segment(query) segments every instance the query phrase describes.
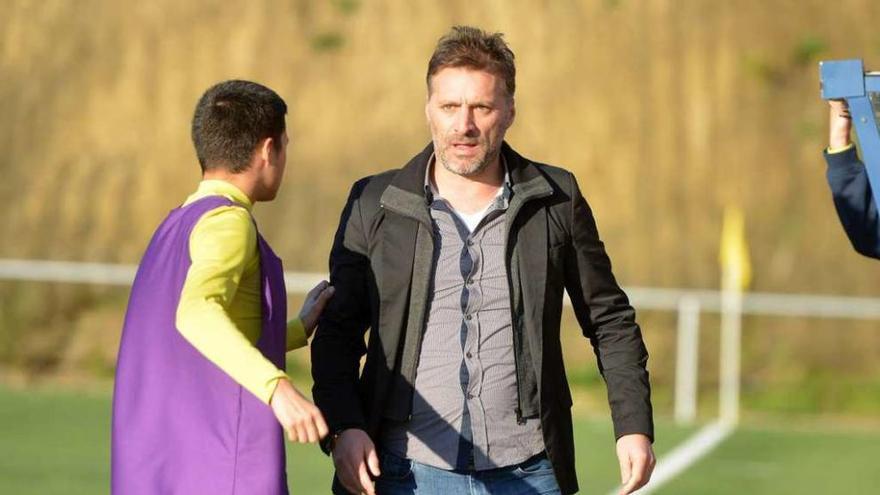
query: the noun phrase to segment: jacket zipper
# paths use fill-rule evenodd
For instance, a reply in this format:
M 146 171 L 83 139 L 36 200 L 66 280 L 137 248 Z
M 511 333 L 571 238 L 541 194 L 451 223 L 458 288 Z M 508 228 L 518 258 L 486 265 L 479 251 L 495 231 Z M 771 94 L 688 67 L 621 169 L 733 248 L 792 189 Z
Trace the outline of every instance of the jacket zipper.
M 523 416 L 522 409 L 522 398 L 521 387 L 522 381 L 520 357 L 520 352 L 522 348 L 522 335 L 520 321 L 516 314 L 513 297 L 510 263 L 508 263 L 507 275 L 509 304 L 511 316 L 511 327 L 513 335 L 515 372 L 517 381 L 517 407 L 515 411 L 516 415 L 517 424 L 522 426 L 526 422 Z M 506 250 L 510 249 L 506 242 Z M 509 254 L 505 257 L 512 258 Z
M 417 337 L 415 355 L 411 370 L 407 378 L 409 382 L 414 385 L 415 375 L 420 359 L 423 338 L 427 317 L 427 299 L 422 304 L 423 312 Z M 380 208 L 386 209 L 402 216 L 418 221 L 420 225 L 428 230 L 428 232 L 432 232 L 432 226 L 427 224 L 415 217 L 397 209 L 388 207 L 384 204 L 380 204 Z M 406 420 L 412 420 L 412 407 L 410 404 L 410 409 Z M 433 233 L 430 234 L 433 242 Z

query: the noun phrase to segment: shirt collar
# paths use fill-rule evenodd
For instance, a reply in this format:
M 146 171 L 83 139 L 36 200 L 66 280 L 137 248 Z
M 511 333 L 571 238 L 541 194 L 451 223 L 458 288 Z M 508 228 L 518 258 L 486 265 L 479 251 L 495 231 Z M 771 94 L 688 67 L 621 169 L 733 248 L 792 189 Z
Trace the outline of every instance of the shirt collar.
M 215 195 L 221 195 L 239 204 L 249 210 L 253 208 L 253 204 L 246 194 L 237 187 L 228 181 L 217 179 L 206 179 L 201 181 L 195 194 L 200 197 Z

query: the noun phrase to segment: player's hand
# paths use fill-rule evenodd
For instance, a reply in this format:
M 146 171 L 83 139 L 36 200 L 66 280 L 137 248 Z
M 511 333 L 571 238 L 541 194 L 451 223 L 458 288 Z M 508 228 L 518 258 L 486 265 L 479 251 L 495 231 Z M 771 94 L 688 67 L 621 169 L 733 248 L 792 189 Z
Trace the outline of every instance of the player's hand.
M 846 100 L 829 100 L 829 146 L 832 148 L 842 148 L 848 146 L 851 142 L 850 135 L 852 124 L 852 118 Z
M 358 494 L 375 495 L 375 489 L 371 476 L 376 477 L 380 476 L 379 462 L 375 447 L 373 443 L 365 431 L 357 428 L 351 428 L 342 431 L 338 436 L 333 447 L 332 456 L 338 478 L 342 485 L 351 493 Z
M 326 281 L 322 281 L 308 292 L 299 315 L 299 317 L 304 327 L 307 338 L 311 337 L 317 325 L 318 320 L 324 308 L 334 293 L 335 289 Z
M 315 443 L 328 434 L 328 427 L 319 409 L 306 398 L 286 379 L 282 378 L 278 380 L 276 388 L 270 401 L 270 405 L 275 415 L 291 442 L 306 443 Z
M 620 495 L 631 494 L 648 483 L 656 462 L 650 440 L 645 434 L 631 434 L 620 437 L 617 442 L 617 454 L 620 466 L 621 480 L 622 485 Z

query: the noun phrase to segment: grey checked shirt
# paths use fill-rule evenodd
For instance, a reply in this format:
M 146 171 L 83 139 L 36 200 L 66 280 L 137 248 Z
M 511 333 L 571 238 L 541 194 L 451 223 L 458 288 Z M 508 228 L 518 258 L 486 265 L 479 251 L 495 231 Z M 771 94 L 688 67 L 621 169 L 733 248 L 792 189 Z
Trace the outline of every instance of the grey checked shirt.
M 428 316 L 416 373 L 411 420 L 404 423 L 391 423 L 382 433 L 382 446 L 393 454 L 443 469 L 482 470 L 518 464 L 545 450 L 538 417 L 517 422 L 518 401 L 509 288 L 505 259 L 507 208 L 512 193 L 507 176 L 503 189 L 472 233 L 448 203 L 433 190 L 430 211 L 434 228 L 434 253 L 432 271 L 432 292 L 428 304 Z M 426 194 L 431 194 L 430 176 L 433 159 L 426 175 Z

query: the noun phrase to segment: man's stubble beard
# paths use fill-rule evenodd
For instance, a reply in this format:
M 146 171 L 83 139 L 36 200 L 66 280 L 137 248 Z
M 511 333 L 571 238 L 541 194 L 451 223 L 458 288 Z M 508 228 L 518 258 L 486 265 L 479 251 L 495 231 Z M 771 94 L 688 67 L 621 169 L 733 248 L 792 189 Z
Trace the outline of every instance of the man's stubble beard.
M 448 161 L 447 152 L 451 146 L 450 144 L 442 149 L 439 154 L 440 162 L 446 170 L 456 175 L 464 177 L 472 177 L 478 175 L 483 172 L 492 160 L 500 154 L 500 147 L 489 147 L 484 155 L 473 162 L 467 164 L 460 169 L 456 168 Z

